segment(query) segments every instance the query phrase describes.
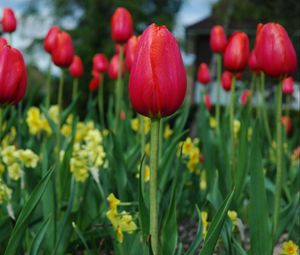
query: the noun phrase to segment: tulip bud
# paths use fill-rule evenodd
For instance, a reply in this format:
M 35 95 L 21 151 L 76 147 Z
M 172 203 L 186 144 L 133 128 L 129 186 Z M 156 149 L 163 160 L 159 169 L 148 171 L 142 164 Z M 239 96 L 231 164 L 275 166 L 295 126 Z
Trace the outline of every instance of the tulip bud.
M 248 105 L 247 104 L 249 100 L 250 97 L 251 99 L 252 94 L 250 90 L 247 89 L 243 91 L 240 97 L 240 102 L 242 106 Z
M 93 58 L 93 69 L 94 69 L 101 73 L 106 73 L 108 69 L 109 64 L 107 59 L 105 55 L 101 53 L 97 54 L 95 54 Z
M 2 28 L 3 32 L 6 32 L 11 33 L 15 31 L 16 30 L 17 22 L 14 12 L 11 8 L 4 8 L 3 11 L 3 15 L 1 23 L 2 23 Z
M 26 68 L 24 60 L 22 55 L 19 50 L 15 49 L 8 45 L 5 45 L 2 40 L 0 40 L 0 64 L 1 62 L 0 69 L 0 105 L 7 104 L 16 104 L 21 101 L 25 94 L 27 86 L 27 79 Z M 3 42 L 1 46 L 1 41 Z
M 74 51 L 72 39 L 70 35 L 68 33 L 64 32 L 59 32 L 56 38 L 55 45 L 51 53 L 54 64 L 60 67 L 68 67 L 72 64 L 74 56 Z
M 199 82 L 205 85 L 209 83 L 211 79 L 209 69 L 206 63 L 201 63 L 199 66 L 197 76 Z
M 173 114 L 181 105 L 184 99 L 186 91 L 186 74 L 181 55 L 176 39 L 168 29 L 164 26 L 158 26 L 152 23 L 143 33 L 137 47 L 136 56 L 132 66 L 129 83 L 129 90 L 130 100 L 134 110 L 143 115 L 154 118 L 167 116 Z
M 207 110 L 208 111 L 210 112 L 212 105 L 210 96 L 207 94 L 205 95 L 204 96 L 204 103 Z
M 60 30 L 58 26 L 52 26 L 47 33 L 44 40 L 44 47 L 45 51 L 51 54 L 52 51 L 55 45 L 56 39 L 57 34 L 61 31 Z
M 134 60 L 135 55 L 139 38 L 137 36 L 133 36 L 128 40 L 127 47 L 125 61 L 126 66 L 129 72 L 130 72 L 133 60 Z
M 243 76 L 243 72 L 239 72 L 237 73 L 236 74 L 236 79 L 238 80 L 242 80 Z
M 224 71 L 221 78 L 221 82 L 222 86 L 225 91 L 229 91 L 231 90 L 232 78 L 232 73 L 228 71 Z
M 252 72 L 258 73 L 260 70 L 258 65 L 256 56 L 255 51 L 256 50 L 252 50 L 249 57 L 248 65 Z
M 127 42 L 128 39 L 132 36 L 133 32 L 133 23 L 131 15 L 127 9 L 122 7 L 118 7 L 120 8 L 117 8 L 112 17 L 111 21 L 111 25 L 112 39 L 117 43 L 123 44 Z
M 69 66 L 69 71 L 72 78 L 78 78 L 82 77 L 83 73 L 83 64 L 81 58 L 79 56 L 75 55 L 73 59 L 73 61 L 70 67 Z
M 6 39 L 4 37 L 0 37 L 0 50 L 6 45 L 8 45 L 8 43 Z
M 288 116 L 282 116 L 281 119 L 282 124 L 286 127 L 285 128 L 287 135 L 291 134 L 292 130 L 292 119 Z
M 97 73 L 100 75 L 94 75 L 92 79 L 89 84 L 89 88 L 90 92 L 93 92 L 97 90 L 100 84 L 100 79 L 101 81 L 102 77 L 100 73 Z
M 248 63 L 249 53 L 249 40 L 247 35 L 243 32 L 235 32 L 229 39 L 229 41 L 225 49 L 224 56 L 224 64 L 225 68 L 233 72 L 239 72 L 243 71 L 246 67 Z
M 223 26 L 217 25 L 211 29 L 210 36 L 210 46 L 211 50 L 215 53 L 223 53 L 226 47 L 227 41 Z
M 120 62 L 119 59 L 119 54 L 118 56 L 117 54 L 113 56 L 110 62 L 108 70 L 108 74 L 110 78 L 110 79 L 115 80 L 118 78 L 119 62 Z M 125 72 L 125 67 L 123 64 L 123 75 Z
M 287 77 L 289 78 L 285 78 L 283 81 L 283 94 L 288 95 L 292 95 L 294 91 L 294 82 L 292 77 Z
M 275 77 L 286 76 L 290 75 L 296 71 L 297 65 L 297 59 L 295 49 L 286 31 L 280 24 L 274 23 L 268 23 L 268 24 L 261 26 L 257 34 L 255 48 L 258 65 L 263 72 L 270 76 Z

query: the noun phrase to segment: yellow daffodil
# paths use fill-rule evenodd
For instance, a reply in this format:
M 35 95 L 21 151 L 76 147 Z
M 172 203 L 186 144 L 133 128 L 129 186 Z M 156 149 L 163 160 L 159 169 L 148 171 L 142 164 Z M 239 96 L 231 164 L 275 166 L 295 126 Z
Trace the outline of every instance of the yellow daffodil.
M 25 166 L 26 167 L 30 168 L 34 168 L 36 167 L 39 160 L 39 158 L 34 152 L 29 149 L 25 149 L 27 150 L 19 150 L 15 152 L 15 157 L 22 161 L 22 162 Z
M 8 172 L 9 176 L 11 179 L 16 181 L 20 179 L 21 175 L 21 165 L 20 167 L 19 163 L 14 163 L 8 166 Z
M 148 165 L 146 165 L 144 169 L 144 182 L 149 182 L 150 180 L 150 166 Z
M 298 255 L 299 249 L 298 245 L 296 245 L 293 241 L 289 240 L 289 241 L 283 243 L 282 245 L 282 249 L 280 254 L 285 255 Z
M 233 125 L 233 129 L 234 135 L 236 138 L 240 130 L 241 124 L 239 120 L 234 120 Z
M 15 146 L 11 145 L 12 146 L 9 146 L 1 150 L 1 153 L 0 151 L 2 158 L 3 162 L 7 165 L 11 165 L 12 164 L 16 161 L 15 154 L 16 150 Z
M 206 238 L 208 226 L 208 220 L 207 222 L 208 217 L 208 213 L 206 211 L 202 211 L 204 212 L 201 212 L 201 219 L 203 230 L 202 229 L 203 239 L 205 239 Z
M 109 204 L 109 208 L 112 210 L 116 210 L 118 205 L 120 204 L 120 200 L 116 198 L 114 194 L 112 193 L 111 192 L 107 198 L 107 200 Z
M 4 203 L 6 201 L 10 200 L 11 198 L 12 190 L 3 183 L 1 179 L 0 180 L 0 205 Z
M 168 140 L 171 136 L 173 134 L 173 130 L 171 129 L 169 124 L 167 124 L 164 131 L 164 139 Z
M 139 128 L 139 119 L 137 118 L 135 118 L 131 120 L 131 126 L 132 130 L 135 130 L 133 131 L 138 132 Z
M 210 127 L 213 129 L 215 129 L 216 128 L 218 123 L 217 122 L 215 118 L 213 117 L 211 117 L 209 123 L 210 123 Z
M 229 210 L 227 214 L 230 219 L 234 225 L 235 223 L 236 225 L 237 219 L 237 212 L 233 210 Z

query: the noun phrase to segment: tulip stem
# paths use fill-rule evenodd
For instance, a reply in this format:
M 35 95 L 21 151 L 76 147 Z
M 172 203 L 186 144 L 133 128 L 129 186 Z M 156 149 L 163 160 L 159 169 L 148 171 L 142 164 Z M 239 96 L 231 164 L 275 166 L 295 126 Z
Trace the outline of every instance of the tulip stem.
M 121 105 L 122 101 L 122 80 L 123 64 L 124 46 L 122 45 L 120 45 L 119 56 L 118 76 L 117 82 L 116 95 L 116 106 L 115 127 L 115 131 L 117 130 L 120 116 Z
M 220 91 L 221 81 L 222 63 L 222 55 L 220 54 L 218 54 L 216 55 L 217 59 L 217 95 L 216 110 L 216 114 L 217 128 L 219 131 L 220 119 Z
M 144 128 L 145 130 L 144 116 L 140 115 L 139 116 L 139 129 L 141 137 L 141 157 L 142 159 L 145 152 L 145 133 Z
M 104 91 L 103 84 L 101 77 L 99 81 L 98 94 L 98 104 L 99 116 L 99 120 L 101 123 L 101 127 L 104 128 L 105 128 L 104 113 L 104 104 L 103 100 L 104 96 L 103 97 L 104 92 L 103 89 Z
M 291 103 L 292 95 L 287 95 L 286 110 L 286 116 L 289 116 L 290 109 Z
M 234 183 L 235 173 L 235 143 L 234 124 L 234 110 L 235 94 L 235 90 L 236 74 L 233 74 L 231 88 L 230 107 L 230 114 L 229 119 L 230 125 L 231 143 L 231 151 L 230 149 L 231 157 L 231 162 L 230 160 L 231 167 L 232 179 L 232 183 Z
M 157 191 L 157 178 L 159 154 L 159 142 L 160 118 L 155 119 L 151 119 L 151 130 L 150 153 L 150 230 L 151 244 L 153 255 L 159 255 L 159 250 L 158 227 L 158 214 Z
M 282 158 L 283 160 L 282 149 L 282 125 L 281 121 L 282 109 L 282 80 L 280 80 L 279 85 L 277 89 L 276 110 L 276 171 L 277 169 L 276 176 L 275 202 L 273 220 L 273 239 L 274 243 L 275 241 L 278 225 L 280 207 L 281 191 L 282 185 L 283 169 L 283 165 Z
M 72 89 L 73 87 L 72 96 L 72 100 L 73 102 L 76 98 L 78 93 L 78 78 L 74 78 L 73 81 L 73 85 Z
M 2 124 L 3 120 L 3 109 L 0 105 L 0 145 L 1 147 L 2 137 L 2 130 L 3 122 Z
M 251 105 L 250 106 L 250 110 L 254 109 L 253 108 L 253 101 L 255 89 L 255 87 L 257 75 L 256 73 L 252 72 L 251 79 L 251 96 L 252 94 L 251 98 L 251 102 L 250 100 Z
M 46 91 L 47 89 L 46 94 L 47 92 L 46 99 L 46 103 L 45 105 L 46 109 L 49 109 L 50 105 L 51 95 L 50 91 L 51 87 L 50 89 L 51 83 L 51 68 L 52 62 L 50 57 L 48 68 L 47 75 Z

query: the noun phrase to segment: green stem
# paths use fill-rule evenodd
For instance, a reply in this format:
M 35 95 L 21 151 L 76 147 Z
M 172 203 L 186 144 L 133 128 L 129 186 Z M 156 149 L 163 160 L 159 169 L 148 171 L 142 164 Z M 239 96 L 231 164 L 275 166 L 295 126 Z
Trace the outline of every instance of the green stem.
M 116 106 L 115 127 L 115 131 L 117 130 L 120 117 L 120 113 L 122 105 L 122 79 L 123 65 L 124 47 L 123 45 L 120 45 L 119 58 L 118 75 L 116 93 Z
M 3 119 L 3 109 L 0 105 L 0 145 L 1 147 L 2 137 L 2 133 Z
M 150 228 L 151 244 L 153 255 L 159 255 L 159 250 L 158 227 L 158 214 L 157 191 L 157 174 L 158 170 L 159 140 L 160 118 L 156 119 L 151 119 L 151 130 L 150 153 Z
M 217 59 L 217 94 L 216 111 L 216 118 L 217 124 L 218 130 L 220 126 L 220 93 L 221 81 L 222 63 L 222 55 L 220 54 L 218 54 L 216 55 Z
M 9 43 L 12 47 L 13 44 L 13 40 L 12 33 L 9 33 Z
M 17 108 L 18 119 L 17 122 L 17 128 L 18 130 L 17 135 L 18 145 L 20 149 L 21 147 L 22 139 L 21 135 L 22 125 L 22 101 L 18 103 Z
M 141 138 L 141 159 L 142 159 L 145 152 L 145 134 L 144 129 L 145 125 L 144 120 L 144 116 L 140 115 L 139 116 L 139 130 Z
M 291 101 L 292 96 L 291 95 L 287 95 L 286 110 L 286 116 L 289 116 L 290 111 Z
M 79 82 L 78 78 L 74 78 L 73 81 L 73 85 L 72 90 L 73 88 L 72 93 L 72 100 L 73 102 L 76 98 L 78 93 L 78 80 Z
M 276 177 L 276 181 L 275 200 L 273 224 L 273 240 L 275 243 L 276 233 L 278 228 L 278 224 L 280 207 L 281 192 L 282 186 L 283 166 L 282 143 L 282 126 L 281 122 L 282 108 L 282 80 L 280 80 L 279 85 L 277 89 L 276 110 L 276 172 L 277 170 Z
M 235 146 L 234 127 L 234 110 L 235 94 L 235 90 L 236 74 L 234 74 L 232 78 L 231 90 L 230 105 L 230 113 L 229 120 L 231 139 L 231 151 L 230 149 L 231 157 L 230 163 L 231 165 L 232 182 L 234 185 L 235 181 Z
M 254 72 L 252 72 L 251 79 L 251 99 L 250 106 L 251 104 L 250 109 L 251 110 L 252 110 L 253 104 L 253 100 L 255 91 L 255 87 L 257 76 L 258 75 Z
M 98 105 L 99 115 L 99 119 L 101 123 L 101 127 L 104 128 L 105 128 L 104 113 L 104 101 L 103 103 L 104 97 L 104 91 L 102 79 L 100 78 L 98 90 Z
M 265 83 L 265 77 L 264 73 L 261 72 L 260 77 L 260 93 L 261 97 L 262 109 L 263 120 L 267 137 L 270 146 L 272 144 L 272 140 L 271 133 L 268 121 L 268 116 L 266 106 L 265 97 L 264 99 Z
M 50 105 L 51 95 L 50 89 L 51 91 L 51 69 L 52 61 L 50 57 L 48 68 L 47 74 L 47 78 L 46 89 L 47 89 L 46 93 L 47 93 L 46 97 L 46 101 L 45 105 L 46 109 L 49 109 Z

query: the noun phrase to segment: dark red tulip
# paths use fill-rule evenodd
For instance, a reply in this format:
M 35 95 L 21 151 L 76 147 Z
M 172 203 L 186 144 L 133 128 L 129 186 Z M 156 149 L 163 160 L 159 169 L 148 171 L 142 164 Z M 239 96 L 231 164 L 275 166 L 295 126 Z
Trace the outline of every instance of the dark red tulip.
M 210 46 L 211 50 L 215 53 L 223 53 L 226 47 L 227 42 L 227 38 L 225 34 L 223 26 L 217 25 L 211 29 L 210 36 Z
M 101 73 L 106 73 L 108 69 L 109 64 L 107 59 L 105 55 L 101 53 L 97 53 L 99 54 L 95 54 L 93 58 L 93 69 L 94 69 Z
M 15 31 L 16 30 L 17 22 L 14 12 L 11 8 L 4 8 L 3 11 L 2 21 L 1 19 L 2 28 L 3 32 L 6 32 L 11 33 Z
M 81 58 L 79 56 L 75 55 L 73 59 L 73 61 L 70 67 L 69 66 L 69 70 L 71 77 L 75 78 L 79 78 L 82 77 L 84 68 L 83 65 Z
M 110 78 L 110 79 L 115 80 L 118 78 L 118 74 L 119 64 L 120 60 L 119 62 L 119 54 L 118 56 L 117 54 L 113 56 L 109 64 L 108 73 L 108 74 Z M 123 63 L 123 75 L 125 72 L 125 66 Z
M 230 91 L 231 89 L 232 80 L 232 76 L 233 76 L 231 72 L 227 71 L 224 71 L 221 78 L 221 82 L 222 86 L 225 91 Z
M 176 39 L 168 29 L 164 26 L 158 26 L 152 23 L 143 33 L 137 47 L 136 56 L 132 66 L 129 83 L 129 90 L 130 100 L 134 110 L 143 115 L 154 118 L 167 116 L 173 114 L 181 105 L 184 99 L 186 91 L 186 74 L 180 51 Z
M 139 38 L 136 36 L 132 36 L 128 41 L 126 45 L 127 45 L 126 55 L 125 58 L 125 62 L 127 70 L 130 72 L 132 65 L 132 63 L 134 59 L 136 51 Z
M 133 32 L 133 24 L 132 17 L 128 10 L 126 8 L 120 7 L 118 8 L 117 8 L 112 17 L 111 22 L 111 27 L 112 39 L 117 43 L 123 44 L 127 42 L 128 39 L 132 36 Z
M 242 80 L 243 76 L 243 72 L 239 72 L 237 73 L 236 74 L 236 79 L 238 80 Z
M 249 57 L 248 65 L 251 71 L 257 73 L 260 71 L 257 61 L 256 54 L 255 55 L 255 50 L 252 50 Z
M 63 67 L 67 68 L 68 67 L 72 64 L 74 56 L 74 49 L 72 40 L 71 36 L 67 33 L 63 31 L 57 34 L 54 46 L 51 53 L 52 55 L 52 59 L 55 65 L 60 66 L 58 67 Z
M 25 94 L 27 86 L 27 79 L 26 68 L 24 60 L 22 55 L 19 50 L 13 48 L 5 43 L 4 40 L 0 40 L 0 101 L 0 105 L 7 104 L 16 104 L 21 101 Z
M 282 123 L 285 127 L 286 132 L 288 135 L 291 134 L 292 130 L 292 119 L 288 116 L 283 116 L 282 115 L 281 120 Z
M 206 109 L 210 112 L 212 105 L 210 96 L 207 94 L 205 95 L 204 96 L 204 102 Z
M 292 95 L 294 91 L 294 81 L 292 77 L 288 77 L 284 79 L 283 82 L 283 94 L 288 95 Z
M 240 102 L 242 106 L 248 105 L 246 104 L 248 103 L 250 98 L 251 98 L 252 94 L 250 90 L 246 89 L 245 91 L 244 89 L 240 97 Z
M 205 85 L 209 83 L 211 79 L 210 74 L 210 72 L 208 67 L 206 63 L 201 63 L 198 68 L 198 70 L 197 77 L 199 82 Z
M 233 72 L 239 72 L 243 71 L 246 67 L 248 63 L 249 53 L 249 40 L 247 35 L 243 32 L 235 32 L 229 39 L 228 43 L 225 49 L 224 56 L 224 64 L 225 68 Z
M 269 23 L 260 27 L 257 35 L 255 47 L 256 54 L 258 65 L 263 72 L 270 76 L 275 77 L 286 76 L 290 75 L 296 71 L 297 65 L 297 59 L 295 49 L 286 31 L 280 24 L 276 23 Z
M 57 26 L 52 26 L 48 31 L 45 37 L 44 42 L 44 47 L 45 51 L 47 51 L 50 55 L 55 45 L 56 39 L 57 34 L 60 32 L 60 28 Z
M 100 84 L 100 82 L 102 78 L 101 74 L 99 72 L 99 75 L 97 75 L 93 76 L 93 77 L 89 84 L 89 88 L 90 92 L 93 92 L 97 90 Z

